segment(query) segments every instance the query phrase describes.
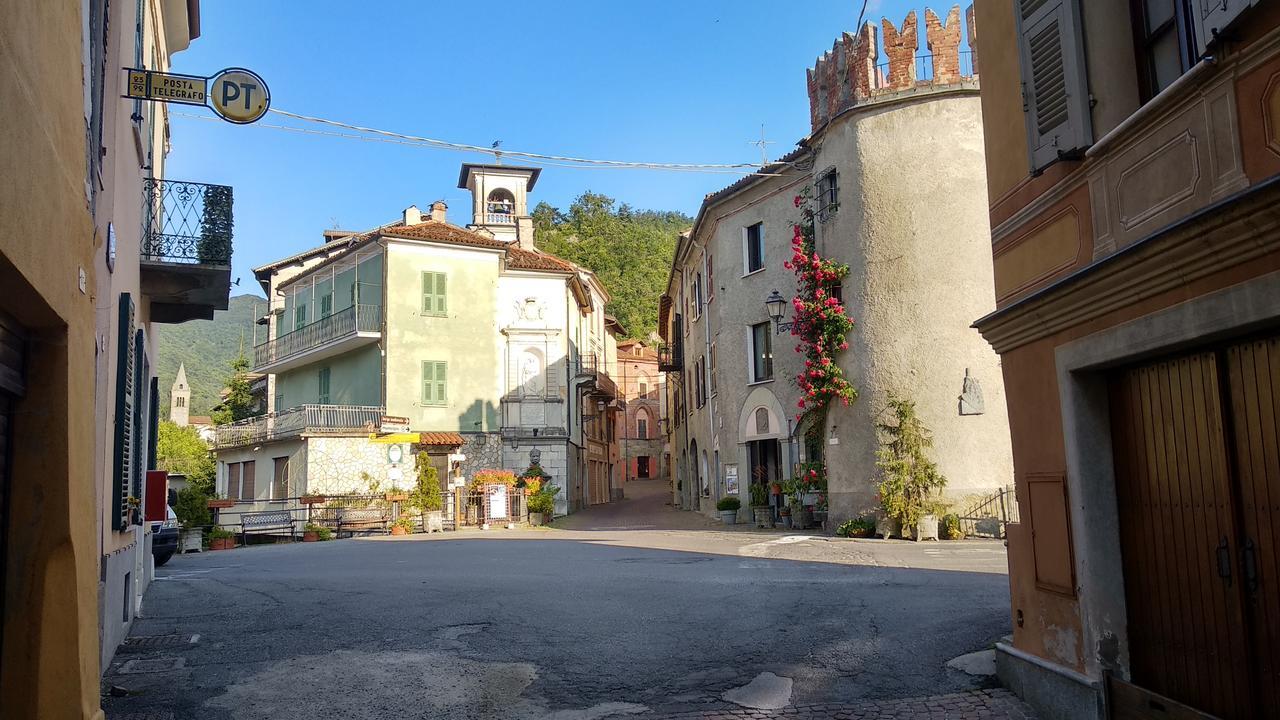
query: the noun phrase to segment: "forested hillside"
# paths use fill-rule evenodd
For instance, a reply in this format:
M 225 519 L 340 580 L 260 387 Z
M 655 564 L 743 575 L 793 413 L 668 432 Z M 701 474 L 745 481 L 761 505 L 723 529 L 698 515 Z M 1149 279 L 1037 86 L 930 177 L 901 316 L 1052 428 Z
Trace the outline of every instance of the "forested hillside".
M 607 196 L 587 192 L 576 198 L 566 213 L 544 202 L 538 204 L 533 213 L 538 248 L 586 267 L 596 273 L 613 298 L 607 310 L 620 320 L 630 338 L 642 338 L 657 329 L 657 301 L 665 288 L 678 234 L 692 224 L 691 218 L 679 212 L 636 210 Z
M 159 382 L 161 417 L 168 418 L 170 390 L 180 363 L 185 363 L 187 376 L 192 390 L 191 415 L 209 415 L 230 373 L 229 364 L 238 354 L 243 344 L 245 355 L 251 358 L 254 341 L 254 320 L 265 311 L 266 299 L 251 295 L 240 295 L 230 298 L 228 311 L 217 311 L 212 321 L 197 320 L 175 325 L 158 325 L 159 350 L 157 364 Z

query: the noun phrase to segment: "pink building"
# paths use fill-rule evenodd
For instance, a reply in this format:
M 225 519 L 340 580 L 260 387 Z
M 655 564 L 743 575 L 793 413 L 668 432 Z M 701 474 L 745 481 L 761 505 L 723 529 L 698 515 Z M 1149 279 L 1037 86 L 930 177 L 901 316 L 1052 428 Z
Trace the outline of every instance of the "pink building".
M 656 348 L 642 341 L 632 340 L 618 343 L 616 380 L 619 388 L 619 398 L 625 402 L 625 412 L 620 416 L 623 426 L 618 434 L 618 446 L 627 480 L 667 478 L 668 452 L 659 424 L 662 413 L 661 405 L 663 374 L 658 371 Z

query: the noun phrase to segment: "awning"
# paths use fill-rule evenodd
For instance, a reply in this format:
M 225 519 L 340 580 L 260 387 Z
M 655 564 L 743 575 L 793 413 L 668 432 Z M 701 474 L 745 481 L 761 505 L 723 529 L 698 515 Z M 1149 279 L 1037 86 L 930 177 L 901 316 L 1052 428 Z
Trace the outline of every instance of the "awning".
M 457 447 L 463 445 L 465 441 L 461 434 L 454 432 L 422 432 L 418 434 L 419 438 L 418 443 L 422 445 L 435 446 L 444 446 Z

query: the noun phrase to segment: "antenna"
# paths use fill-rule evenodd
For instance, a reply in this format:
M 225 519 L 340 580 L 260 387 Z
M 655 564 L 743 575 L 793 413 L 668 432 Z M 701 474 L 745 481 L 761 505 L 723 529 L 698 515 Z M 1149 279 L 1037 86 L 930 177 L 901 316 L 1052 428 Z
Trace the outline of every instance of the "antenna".
M 768 141 L 766 138 L 764 123 L 761 126 L 761 135 L 759 140 L 755 141 L 751 141 L 747 144 L 758 146 L 761 152 L 762 159 L 761 164 L 762 168 L 770 164 L 767 152 L 767 145 L 777 144 L 773 141 Z
M 501 162 L 502 153 L 499 148 L 502 146 L 503 141 L 499 139 L 494 141 L 491 145 L 491 147 L 494 151 L 495 163 L 500 165 L 502 161 Z

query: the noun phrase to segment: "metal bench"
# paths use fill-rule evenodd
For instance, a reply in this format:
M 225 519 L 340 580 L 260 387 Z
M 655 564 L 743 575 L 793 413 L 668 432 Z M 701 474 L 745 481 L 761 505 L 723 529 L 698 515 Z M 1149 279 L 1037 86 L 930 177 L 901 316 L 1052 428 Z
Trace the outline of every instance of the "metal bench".
M 379 530 L 383 532 L 389 532 L 390 516 L 390 508 L 340 508 L 336 514 L 336 530 L 340 533 L 345 531 L 352 534 L 358 531 L 368 531 Z
M 243 540 L 247 545 L 247 535 L 251 532 L 260 532 L 274 530 L 287 530 L 291 540 L 295 539 L 295 530 L 292 512 L 286 509 L 241 513 L 240 518 Z

